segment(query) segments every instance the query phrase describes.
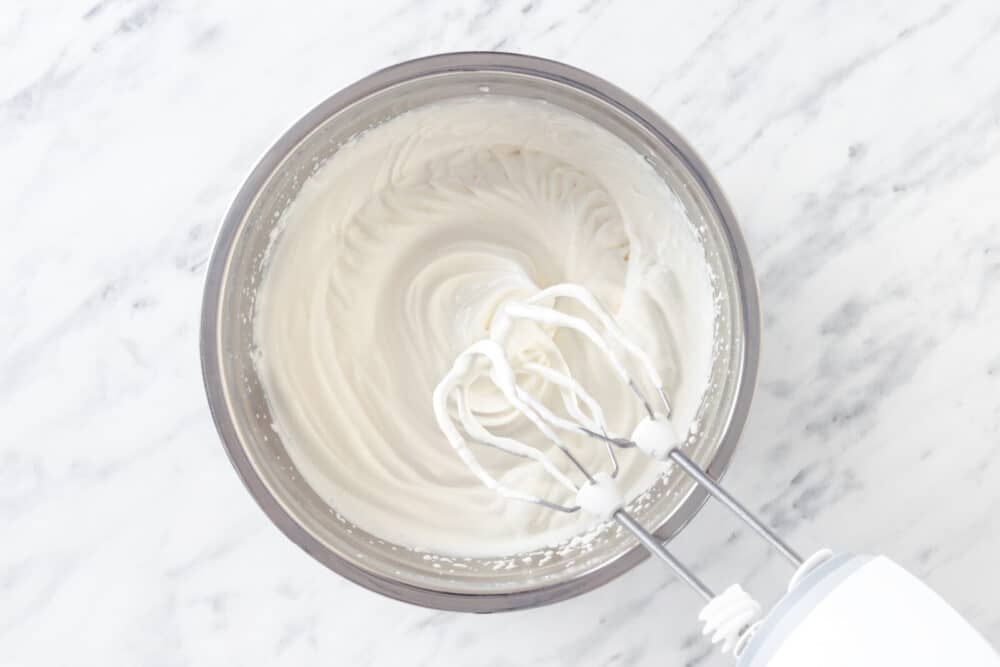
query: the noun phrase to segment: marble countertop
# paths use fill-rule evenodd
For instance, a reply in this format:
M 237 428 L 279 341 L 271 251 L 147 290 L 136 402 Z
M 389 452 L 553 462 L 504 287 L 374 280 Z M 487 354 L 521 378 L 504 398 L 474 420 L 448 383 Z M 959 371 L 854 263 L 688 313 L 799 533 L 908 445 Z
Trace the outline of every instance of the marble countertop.
M 214 431 L 201 386 L 197 339 L 203 271 L 215 231 L 240 183 L 271 142 L 311 105 L 376 68 L 432 52 L 503 48 L 562 60 L 607 78 L 646 101 L 686 136 L 715 171 L 743 226 L 759 276 L 765 317 L 761 379 L 747 429 L 726 480 L 729 487 L 805 552 L 821 546 L 886 553 L 926 579 L 997 645 L 1000 640 L 1000 311 L 1000 5 L 989 0 L 844 3 L 713 0 L 695 3 L 600 1 L 289 3 L 80 0 L 50 3 L 15 0 L 0 7 L 0 208 L 5 240 L 0 249 L 0 419 L 0 663 L 11 667 L 60 664 L 157 665 L 241 664 L 626 666 L 726 664 L 696 634 L 697 600 L 651 560 L 594 593 L 555 606 L 514 614 L 475 616 L 428 611 L 383 599 L 330 573 L 283 537 L 257 508 L 233 472 Z M 753 591 L 776 594 L 789 572 L 750 534 L 716 508 L 705 511 L 673 546 L 710 583 L 743 580 Z

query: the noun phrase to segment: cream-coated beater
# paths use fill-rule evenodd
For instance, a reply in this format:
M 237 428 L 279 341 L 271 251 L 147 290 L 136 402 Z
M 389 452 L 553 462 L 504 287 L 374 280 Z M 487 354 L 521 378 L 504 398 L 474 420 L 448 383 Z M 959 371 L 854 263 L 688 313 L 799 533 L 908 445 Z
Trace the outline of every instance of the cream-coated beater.
M 483 484 L 510 500 L 534 503 L 564 513 L 583 511 L 619 523 L 706 602 L 699 616 L 706 634 L 745 667 L 789 667 L 837 665 L 938 665 L 953 663 L 975 667 L 1000 666 L 1000 656 L 957 612 L 915 577 L 887 558 L 834 553 L 825 549 L 803 558 L 706 473 L 681 449 L 686 439 L 671 418 L 671 406 L 664 384 L 650 359 L 588 290 L 578 285 L 562 284 L 543 289 L 529 299 L 504 303 L 493 318 L 489 336 L 462 352 L 433 394 L 434 410 L 439 427 L 462 460 Z M 619 470 L 616 449 L 637 448 L 652 458 L 673 463 L 762 538 L 795 569 L 786 593 L 765 616 L 762 606 L 737 583 L 717 594 L 626 511 L 624 498 L 615 480 Z M 619 382 L 640 400 L 646 415 L 626 437 L 610 432 L 600 405 L 572 376 L 556 345 L 546 352 L 547 365 L 534 360 L 512 363 L 503 346 L 516 326 L 571 329 L 603 353 Z M 492 433 L 478 416 L 469 398 L 469 385 L 486 377 L 571 465 L 569 475 L 541 450 L 524 442 Z M 570 492 L 575 501 L 562 503 L 526 493 L 495 478 L 478 460 L 471 445 L 485 445 L 537 463 L 551 478 Z M 583 434 L 602 443 L 607 452 L 608 471 L 587 469 L 571 451 L 560 433 Z M 517 378 L 535 374 L 558 389 L 562 405 L 559 413 L 524 389 Z M 583 317 L 556 308 L 561 302 L 572 303 Z M 641 383 L 630 374 L 628 367 L 642 369 Z M 641 387 L 651 387 L 657 396 L 651 401 Z

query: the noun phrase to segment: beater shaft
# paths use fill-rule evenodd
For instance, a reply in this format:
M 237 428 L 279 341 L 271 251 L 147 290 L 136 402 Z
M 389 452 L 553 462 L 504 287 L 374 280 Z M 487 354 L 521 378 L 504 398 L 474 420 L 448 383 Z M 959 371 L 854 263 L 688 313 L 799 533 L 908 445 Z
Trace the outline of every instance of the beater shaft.
M 678 449 L 673 449 L 667 457 L 674 462 L 711 496 L 720 502 L 743 522 L 750 527 L 796 568 L 802 567 L 803 561 L 799 554 L 700 468 L 684 453 Z M 631 532 L 647 550 L 669 566 L 675 574 L 679 578 L 706 601 L 710 601 L 717 596 L 706 584 L 671 553 L 657 538 L 642 527 L 635 518 L 620 508 L 613 516 L 616 521 Z
M 657 557 L 669 566 L 675 574 L 679 578 L 700 595 L 706 602 L 710 601 L 715 597 L 715 593 L 709 588 L 681 562 L 667 550 L 659 540 L 643 528 L 634 517 L 623 510 L 618 510 L 613 516 L 615 520 L 632 533 L 648 551 Z
M 672 449 L 668 458 L 676 463 L 714 498 L 721 503 L 765 540 L 797 569 L 803 562 L 802 557 L 722 487 L 713 480 L 685 454 L 680 449 Z

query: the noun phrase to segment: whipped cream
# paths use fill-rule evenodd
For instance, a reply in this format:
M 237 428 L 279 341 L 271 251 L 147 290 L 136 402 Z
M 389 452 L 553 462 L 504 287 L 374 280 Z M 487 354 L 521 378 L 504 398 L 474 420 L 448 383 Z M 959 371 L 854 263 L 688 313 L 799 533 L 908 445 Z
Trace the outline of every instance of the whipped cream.
M 254 326 L 257 368 L 278 432 L 301 475 L 340 514 L 376 536 L 406 546 L 457 556 L 502 556 L 551 546 L 589 529 L 600 518 L 581 512 L 569 515 L 505 498 L 480 483 L 438 429 L 430 400 L 435 387 L 462 351 L 489 336 L 495 315 L 509 301 L 525 302 L 551 284 L 578 283 L 594 294 L 651 361 L 671 400 L 671 419 L 683 433 L 696 415 L 711 369 L 715 310 L 707 264 L 694 228 L 676 198 L 643 157 L 612 134 L 579 115 L 541 101 L 483 95 L 432 104 L 390 119 L 347 143 L 314 173 L 282 216 L 257 296 Z M 599 403 L 611 430 L 628 434 L 645 414 L 640 403 L 618 380 L 605 355 L 572 332 L 539 328 L 506 340 L 507 351 L 522 363 L 545 360 L 546 347 L 556 345 L 574 377 Z M 493 477 L 528 494 L 573 503 L 574 497 L 533 460 L 480 446 L 475 457 Z M 467 399 L 492 433 L 527 443 L 547 455 L 553 446 L 509 404 L 494 384 L 469 386 Z M 646 489 L 664 468 L 638 451 L 621 452 L 619 486 L 629 499 Z M 563 434 L 581 463 L 597 471 L 608 468 L 605 448 L 585 435 Z M 518 380 L 539 401 L 557 401 L 560 388 L 542 373 Z

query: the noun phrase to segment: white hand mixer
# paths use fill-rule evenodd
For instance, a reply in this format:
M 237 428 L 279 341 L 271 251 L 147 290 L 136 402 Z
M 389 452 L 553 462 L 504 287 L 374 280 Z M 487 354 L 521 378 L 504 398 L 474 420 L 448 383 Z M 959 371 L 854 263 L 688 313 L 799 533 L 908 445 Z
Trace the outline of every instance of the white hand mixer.
M 503 304 L 491 324 L 490 337 L 474 344 L 462 353 L 434 392 L 434 409 L 438 425 L 465 464 L 482 483 L 504 497 L 567 513 L 583 510 L 605 520 L 616 520 L 708 603 L 699 615 L 706 633 L 744 667 L 802 667 L 886 665 L 1000 667 L 1000 656 L 957 612 L 919 580 L 886 557 L 837 554 L 823 549 L 805 560 L 698 467 L 681 449 L 685 439 L 671 419 L 671 408 L 664 385 L 652 362 L 589 291 L 579 286 L 566 284 L 546 288 L 527 300 Z M 758 603 L 736 583 L 717 595 L 625 510 L 625 500 L 615 481 L 619 470 L 615 449 L 636 447 L 655 459 L 671 461 L 751 528 L 796 568 L 786 593 L 765 617 Z M 627 439 L 610 433 L 599 403 L 570 375 L 567 364 L 555 348 L 553 367 L 531 361 L 512 366 L 503 346 L 517 322 L 574 330 L 603 352 L 615 374 L 642 402 L 646 414 Z M 480 378 L 488 378 L 504 396 L 572 465 L 583 479 L 578 485 L 539 449 L 524 442 L 490 433 L 470 405 L 469 386 Z M 575 495 L 575 504 L 562 504 L 516 490 L 498 480 L 478 462 L 469 442 L 489 446 L 538 463 L 550 477 Z M 610 473 L 587 470 L 560 437 L 559 432 L 581 433 L 604 443 L 609 458 Z M 517 375 L 536 375 L 558 388 L 566 415 L 558 414 L 522 388 Z M 627 369 L 622 358 L 631 358 L 657 393 L 662 410 L 655 410 Z M 558 299 L 574 300 L 595 322 L 554 309 Z M 455 423 L 450 407 L 452 400 L 461 430 Z

